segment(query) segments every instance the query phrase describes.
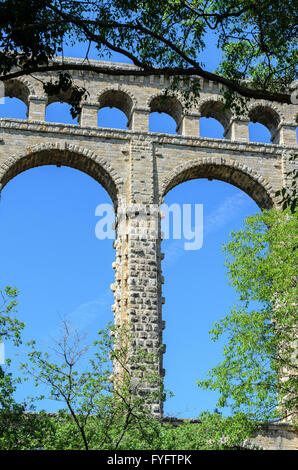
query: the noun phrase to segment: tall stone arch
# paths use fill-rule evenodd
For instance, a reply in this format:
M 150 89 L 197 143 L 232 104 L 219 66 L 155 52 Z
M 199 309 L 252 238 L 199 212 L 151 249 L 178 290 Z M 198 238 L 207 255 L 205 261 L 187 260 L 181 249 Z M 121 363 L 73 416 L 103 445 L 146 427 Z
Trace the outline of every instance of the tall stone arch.
M 35 167 L 49 165 L 64 166 L 68 166 L 81 171 L 92 177 L 104 187 L 110 196 L 115 206 L 118 207 L 118 202 L 123 196 L 123 183 L 122 179 L 108 162 L 88 149 L 79 146 L 66 143 L 59 143 L 55 144 L 43 144 L 30 148 L 24 153 L 8 157 L 0 166 L 0 191 L 13 178 L 20 173 L 27 170 Z
M 87 174 L 97 181 L 108 193 L 113 203 L 115 212 L 117 215 L 117 209 L 125 204 L 125 186 L 122 178 L 108 160 L 98 155 L 88 148 L 66 142 L 58 142 L 54 143 L 45 143 L 27 148 L 25 152 L 10 156 L 6 159 L 2 159 L 0 166 L 0 193 L 9 181 L 19 174 L 25 171 L 36 167 L 48 165 L 65 166 L 79 170 Z M 112 309 L 116 323 L 120 324 L 125 315 L 123 307 L 123 297 L 121 294 L 121 288 L 124 283 L 123 278 L 125 275 L 122 251 L 123 251 L 123 242 L 115 240 L 114 247 L 116 251 L 114 265 L 116 281 L 112 290 L 115 292 L 115 303 Z

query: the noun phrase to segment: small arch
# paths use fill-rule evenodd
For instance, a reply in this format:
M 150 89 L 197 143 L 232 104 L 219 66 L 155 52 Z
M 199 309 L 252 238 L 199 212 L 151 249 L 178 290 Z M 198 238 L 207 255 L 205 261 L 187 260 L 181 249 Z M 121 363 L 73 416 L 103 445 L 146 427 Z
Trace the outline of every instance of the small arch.
M 98 100 L 99 106 L 99 110 L 106 107 L 109 108 L 117 108 L 125 114 L 127 118 L 127 128 L 130 124 L 131 116 L 134 103 L 132 96 L 125 91 L 118 89 L 113 89 L 106 90 L 99 96 Z
M 201 117 L 199 121 L 200 137 L 213 138 L 223 139 L 225 130 L 223 126 L 218 120 L 211 117 L 207 118 L 208 117 Z
M 212 118 L 218 121 L 223 127 L 225 131 L 226 131 L 230 123 L 232 117 L 232 113 L 229 109 L 225 108 L 224 102 L 217 100 L 207 99 L 202 101 L 200 105 L 199 110 L 201 117 Z
M 128 123 L 127 117 L 124 112 L 119 109 L 115 107 L 110 108 L 106 107 L 102 107 L 104 108 L 99 109 L 97 115 L 97 125 L 100 127 L 114 128 L 121 129 L 127 129 Z
M 48 104 L 46 108 L 45 121 L 50 122 L 70 124 L 78 124 L 78 118 L 73 118 L 71 114 L 71 105 L 66 101 L 63 102 L 59 101 L 54 101 Z
M 74 90 L 74 87 L 70 86 L 66 91 L 60 90 L 60 92 L 56 94 L 46 94 L 47 98 L 47 105 L 50 105 L 56 102 L 65 103 L 71 104 L 71 96 Z
M 4 82 L 5 92 L 5 96 L 9 97 L 10 98 L 17 98 L 24 102 L 27 107 L 29 106 L 29 96 L 35 94 L 32 85 L 28 83 L 28 81 L 24 79 L 12 79 Z
M 51 122 L 71 124 L 78 124 L 80 117 L 72 118 L 70 111 L 72 104 L 73 106 L 72 98 L 72 94 L 75 89 L 75 86 L 71 86 L 65 91 L 61 90 L 56 94 L 46 94 L 47 98 L 46 115 L 45 120 Z M 49 110 L 49 106 L 50 107 L 50 113 Z
M 181 103 L 175 96 L 171 96 L 163 94 L 159 94 L 151 98 L 148 103 L 148 106 L 150 110 L 150 113 L 163 113 L 167 114 L 173 118 L 176 123 L 176 131 L 178 132 L 180 131 L 183 114 L 183 108 Z
M 263 125 L 258 122 L 249 122 L 249 138 L 250 142 L 269 143 L 270 145 L 271 139 L 271 134 L 266 126 Z
M 281 120 L 280 114 L 274 108 L 267 104 L 261 104 L 255 103 L 250 107 L 248 115 L 251 122 L 253 123 L 257 123 L 261 124 L 267 128 L 271 135 L 273 139 Z
M 154 112 L 149 114 L 149 132 L 165 133 L 170 134 L 176 134 L 177 132 L 177 125 L 175 120 L 169 115 L 165 113 L 162 113 Z
M 124 184 L 122 179 L 111 165 L 88 149 L 82 148 L 76 145 L 65 143 L 64 145 L 48 144 L 43 144 L 30 149 L 30 152 L 16 156 L 9 157 L 0 167 L 0 192 L 8 182 L 14 177 L 20 173 L 29 169 L 40 166 L 48 165 L 67 166 L 81 171 L 92 177 L 104 187 L 110 196 L 116 208 L 122 197 Z
M 166 177 L 163 180 L 161 186 L 161 199 L 166 195 L 169 190 L 181 183 L 188 180 L 200 178 L 217 179 L 232 184 L 247 193 L 258 205 L 262 209 L 269 209 L 273 207 L 276 199 L 272 188 L 269 183 L 261 176 L 249 168 L 233 160 L 226 160 L 220 157 L 210 159 L 204 158 L 190 161 L 179 166 Z
M 26 80 L 16 79 L 12 79 L 4 82 L 4 93 L 5 97 L 12 99 L 17 99 L 23 102 L 26 108 L 25 116 L 21 118 L 25 120 L 28 116 L 29 102 L 29 97 L 34 91 L 31 85 L 29 86 Z M 8 117 L 15 117 L 13 116 L 5 116 Z M 17 110 L 17 114 L 19 114 L 18 112 Z
M 15 97 L 11 98 L 7 96 L 6 95 L 4 104 L 0 105 L 0 119 L 3 118 L 21 119 L 26 120 L 28 117 L 28 108 L 24 102 L 18 98 Z

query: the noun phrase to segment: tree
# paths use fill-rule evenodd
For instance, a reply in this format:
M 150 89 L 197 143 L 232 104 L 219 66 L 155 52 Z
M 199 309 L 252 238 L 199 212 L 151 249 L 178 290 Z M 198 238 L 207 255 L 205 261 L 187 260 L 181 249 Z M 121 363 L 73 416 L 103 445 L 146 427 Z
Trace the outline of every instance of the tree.
M 62 407 L 57 413 L 37 412 L 24 403 L 18 404 L 13 397 L 13 393 L 20 382 L 1 369 L 0 380 L 0 450 L 73 450 L 77 449 L 118 450 L 148 449 L 153 450 L 229 450 L 242 449 L 246 438 L 250 436 L 255 429 L 255 424 L 243 413 L 237 413 L 232 417 L 224 418 L 219 412 L 201 414 L 197 423 L 182 423 L 178 426 L 170 422 L 164 422 L 153 417 L 147 405 L 153 399 L 162 398 L 164 391 L 155 386 L 160 383 L 160 378 L 150 369 L 155 359 L 141 348 L 131 350 L 130 328 L 110 326 L 100 332 L 88 366 L 79 364 L 87 351 L 83 336 L 63 320 L 61 338 L 55 341 L 53 348 L 55 355 L 54 359 L 48 352 L 37 351 L 35 341 L 30 341 L 29 363 L 23 365 L 27 375 L 33 375 L 36 385 L 46 385 L 48 389 L 47 397 L 60 402 Z M 21 341 L 21 331 L 23 324 L 11 316 L 12 308 L 15 312 L 17 290 L 6 288 L 5 303 L 6 307 L 1 316 L 1 333 L 7 337 L 16 338 L 17 344 Z M 112 361 L 117 371 L 118 383 L 113 385 L 111 381 Z M 130 372 L 137 367 L 140 379 L 136 381 L 136 375 Z M 44 399 L 45 395 L 34 397 L 33 402 Z
M 13 396 L 20 382 L 19 378 L 14 378 L 9 370 L 11 361 L 7 358 L 5 367 L 0 366 L 0 450 L 20 450 L 28 448 L 39 448 L 41 443 L 41 436 L 48 435 L 51 430 L 51 424 L 48 416 L 44 413 L 38 414 L 27 413 L 28 408 L 26 403 L 18 403 Z M 18 292 L 16 288 L 6 287 L 0 294 L 2 301 L 0 308 L 0 336 L 6 342 L 10 340 L 18 347 L 21 343 L 21 333 L 25 325 L 17 319 L 16 314 L 17 298 Z
M 164 450 L 197 449 L 221 450 L 242 448 L 243 441 L 254 429 L 246 416 L 240 413 L 234 418 L 224 418 L 218 413 L 202 413 L 198 423 L 182 423 L 177 427 L 171 423 L 158 420 L 152 416 L 148 407 L 148 401 L 164 391 L 156 389 L 156 381 L 160 384 L 160 377 L 151 372 L 152 356 L 140 348 L 132 352 L 128 335 L 130 330 L 110 326 L 99 332 L 99 337 L 95 344 L 95 350 L 90 359 L 89 368 L 86 369 L 86 362 L 81 368 L 79 364 L 87 350 L 82 337 L 66 321 L 62 321 L 62 338 L 56 341 L 54 347 L 55 359 L 47 352 L 38 351 L 34 341 L 30 341 L 29 363 L 23 365 L 27 375 L 33 376 L 37 386 L 45 384 L 48 388 L 47 397 L 62 403 L 62 408 L 56 413 L 38 412 L 14 401 L 11 394 L 17 384 L 10 375 L 6 381 L 0 380 L 0 450 L 22 450 L 26 449 L 55 450 L 95 449 L 100 450 L 159 449 Z M 111 380 L 111 360 L 118 371 L 117 378 L 122 377 L 121 381 L 113 386 Z M 138 381 L 129 367 L 137 367 L 141 377 Z M 33 402 L 44 399 L 45 395 L 34 397 Z M 148 392 L 144 394 L 144 384 Z M 152 385 L 154 392 L 149 392 Z
M 45 441 L 42 448 L 62 448 L 107 449 L 118 449 L 128 445 L 128 442 L 141 440 L 145 446 L 150 445 L 158 423 L 151 414 L 149 404 L 154 400 L 162 399 L 162 388 L 159 376 L 152 370 L 153 356 L 139 348 L 132 349 L 132 337 L 127 327 L 117 327 L 109 325 L 105 330 L 101 330 L 95 344 L 95 349 L 87 365 L 82 366 L 81 361 L 89 348 L 84 343 L 84 339 L 67 321 L 62 320 L 62 337 L 54 343 L 55 358 L 51 357 L 48 352 L 41 352 L 36 349 L 35 341 L 30 341 L 29 364 L 22 364 L 27 376 L 33 376 L 36 385 L 45 384 L 48 389 L 48 394 L 34 397 L 34 402 L 48 398 L 62 403 L 63 407 L 52 421 L 56 429 L 55 434 L 51 440 Z M 70 429 L 73 437 L 69 440 Z M 114 381 L 110 378 L 114 373 Z M 136 379 L 135 368 L 138 372 Z
M 212 331 L 213 339 L 217 340 L 220 335 L 227 335 L 228 339 L 224 351 L 224 361 L 209 371 L 209 378 L 198 382 L 199 386 L 206 389 L 217 390 L 220 394 L 218 407 L 230 406 L 234 413 L 242 412 L 250 419 L 257 423 L 285 419 L 297 424 L 298 385 L 297 334 L 297 211 L 292 212 L 289 208 L 284 211 L 271 210 L 246 219 L 243 230 L 232 233 L 232 239 L 224 248 L 226 263 L 231 284 L 239 294 L 240 305 L 234 306 L 229 315 L 215 325 Z
M 297 6 L 293 0 L 279 1 L 265 0 L 261 3 L 254 0 L 166 0 L 134 1 L 76 0 L 3 0 L 0 5 L 0 77 L 2 81 L 33 73 L 47 71 L 64 71 L 68 73 L 76 69 L 117 75 L 128 75 L 132 72 L 124 68 L 111 71 L 108 67 L 98 67 L 88 61 L 90 46 L 95 45 L 99 58 L 108 56 L 113 52 L 120 53 L 139 68 L 133 74 L 138 75 L 164 74 L 169 77 L 178 77 L 173 86 L 181 90 L 180 81 L 186 79 L 186 94 L 197 96 L 199 89 L 198 77 L 216 81 L 226 88 L 225 97 L 227 104 L 231 106 L 240 94 L 244 98 L 259 98 L 291 104 L 291 85 L 296 76 L 297 64 L 296 36 L 297 32 L 296 18 Z M 216 37 L 218 47 L 223 53 L 222 59 L 216 72 L 205 70 L 200 58 L 201 53 L 207 48 L 211 33 Z M 63 55 L 64 45 L 86 44 L 86 58 L 79 64 L 70 66 L 62 60 L 58 63 L 53 60 L 56 54 Z
M 21 332 L 24 327 L 23 323 L 13 316 L 16 312 L 17 298 L 18 292 L 16 288 L 6 287 L 4 291 L 0 290 L 1 305 L 0 306 L 0 339 L 6 340 L 12 340 L 15 346 L 19 346 L 21 342 Z M 9 370 L 10 360 L 6 360 L 7 368 L 0 366 L 0 409 L 7 411 L 14 409 L 16 404 L 13 398 L 13 394 L 16 387 L 16 381 L 14 381 Z
M 142 449 L 157 450 L 200 449 L 218 450 L 242 448 L 243 442 L 255 428 L 243 413 L 238 413 L 234 418 L 224 418 L 218 413 L 202 413 L 197 424 L 183 422 L 177 427 L 171 423 L 158 420 L 152 416 L 148 403 L 153 399 L 162 398 L 163 390 L 148 392 L 152 386 L 156 390 L 156 382 L 160 383 L 160 377 L 150 371 L 150 365 L 154 362 L 152 356 L 140 348 L 134 350 L 132 358 L 130 331 L 125 327 L 118 328 L 110 326 L 99 332 L 99 339 L 95 343 L 96 349 L 90 360 L 89 369 L 83 368 L 78 364 L 87 350 L 80 335 L 64 320 L 61 339 L 56 342 L 54 349 L 61 361 L 50 358 L 49 354 L 38 351 L 34 342 L 30 342 L 29 364 L 22 365 L 27 374 L 33 376 L 37 386 L 44 384 L 50 388 L 47 397 L 62 403 L 66 407 L 59 410 L 56 414 L 48 415 L 44 412 L 35 415 L 41 429 L 38 445 L 42 450 L 75 449 L 117 450 Z M 111 360 L 117 372 L 118 383 L 111 384 Z M 37 442 L 34 434 L 29 432 L 33 439 L 27 443 L 28 448 L 36 448 Z M 139 381 L 131 371 L 136 368 L 142 373 Z M 42 395 L 33 400 L 42 400 L 46 397 Z

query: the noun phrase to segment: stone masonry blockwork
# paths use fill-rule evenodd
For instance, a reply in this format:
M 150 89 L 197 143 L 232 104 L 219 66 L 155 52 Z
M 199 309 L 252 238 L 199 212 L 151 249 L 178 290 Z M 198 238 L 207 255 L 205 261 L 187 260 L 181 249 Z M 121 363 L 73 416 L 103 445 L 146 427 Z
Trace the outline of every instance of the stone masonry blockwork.
M 88 101 L 83 101 L 79 125 L 51 123 L 45 121 L 46 107 L 49 103 L 65 99 L 60 96 L 50 98 L 45 95 L 41 82 L 30 76 L 5 82 L 6 96 L 15 96 L 23 100 L 28 108 L 28 120 L 8 118 L 0 119 L 0 190 L 15 176 L 21 172 L 40 165 L 66 165 L 85 172 L 99 182 L 106 190 L 114 203 L 116 214 L 127 205 L 140 204 L 147 208 L 152 204 L 161 204 L 166 193 L 182 182 L 196 178 L 218 179 L 233 184 L 247 193 L 262 208 L 270 208 L 276 204 L 275 192 L 285 184 L 290 184 L 285 175 L 291 167 L 289 159 L 297 150 L 296 127 L 297 106 L 253 100 L 249 103 L 247 114 L 239 118 L 223 108 L 218 84 L 201 79 L 201 95 L 199 101 L 190 109 L 184 109 L 182 99 L 170 97 L 159 101 L 169 83 L 164 76 L 139 77 L 134 75 L 135 67 L 127 64 L 109 63 L 111 71 L 123 66 L 132 72 L 128 77 L 73 71 L 75 84 L 88 88 Z M 164 372 L 162 362 L 162 332 L 164 325 L 162 318 L 162 299 L 161 237 L 137 240 L 128 236 L 115 239 L 115 283 L 111 286 L 115 300 L 112 307 L 116 324 L 131 322 L 136 343 L 157 355 L 156 370 L 162 378 Z M 127 130 L 102 128 L 98 126 L 97 111 L 106 106 L 114 106 L 122 110 L 127 118 Z M 177 135 L 149 132 L 149 113 L 156 112 L 168 112 L 177 123 Z M 214 117 L 225 127 L 225 139 L 200 138 L 199 117 Z M 248 121 L 259 122 L 266 126 L 271 134 L 271 144 L 249 142 Z M 151 403 L 152 411 L 157 417 L 162 416 L 163 410 L 162 402 Z M 135 215 L 129 214 L 124 222 L 132 230 L 137 229 Z M 49 80 L 51 74 L 37 74 L 38 79 Z M 68 58 L 69 65 L 80 60 Z

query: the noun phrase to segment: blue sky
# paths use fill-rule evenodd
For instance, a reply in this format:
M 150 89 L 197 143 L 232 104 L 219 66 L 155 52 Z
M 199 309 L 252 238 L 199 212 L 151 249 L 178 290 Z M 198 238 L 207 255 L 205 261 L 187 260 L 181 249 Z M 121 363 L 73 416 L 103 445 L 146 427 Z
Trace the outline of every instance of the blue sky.
M 67 316 L 80 331 L 87 331 L 89 341 L 95 339 L 97 331 L 113 319 L 111 309 L 113 295 L 109 287 L 114 281 L 113 261 L 115 255 L 111 240 L 98 240 L 95 236 L 95 226 L 98 219 L 95 215 L 95 209 L 99 204 L 112 202 L 105 190 L 89 176 L 70 168 L 46 166 L 29 170 L 12 179 L 2 192 L 0 207 L 0 257 L 1 261 L 0 286 L 10 285 L 19 287 L 19 318 L 25 322 L 24 340 L 36 339 L 40 348 L 45 348 L 58 333 L 60 318 Z M 215 409 L 217 395 L 204 391 L 200 391 L 196 385 L 196 380 L 205 376 L 206 372 L 221 359 L 222 343 L 211 343 L 209 332 L 214 322 L 226 315 L 236 300 L 235 292 L 228 284 L 221 247 L 229 238 L 229 233 L 240 228 L 246 216 L 260 211 L 252 199 L 240 190 L 226 183 L 201 179 L 183 183 L 169 192 L 165 200 L 166 204 L 179 203 L 203 204 L 204 216 L 204 238 L 202 250 L 186 252 L 183 248 L 184 240 L 164 240 L 162 249 L 165 254 L 162 268 L 165 279 L 162 295 L 167 298 L 163 310 L 163 319 L 167 322 L 163 342 L 168 346 L 163 360 L 166 371 L 165 386 L 176 395 L 165 403 L 165 414 L 182 417 L 195 417 L 202 411 Z M 125 127 L 125 119 L 119 110 L 103 109 L 98 120 L 102 126 L 115 127 Z M 65 104 L 56 103 L 48 107 L 46 119 L 55 122 L 73 122 Z M 25 106 L 17 100 L 6 99 L 6 105 L 0 105 L 0 117 L 12 116 L 25 119 Z M 151 116 L 150 131 L 174 132 L 174 121 L 168 116 L 160 114 Z M 223 129 L 215 120 L 202 118 L 200 123 L 202 135 L 208 137 L 221 137 Z M 251 140 L 269 143 L 269 132 L 261 125 L 255 124 L 251 126 Z M 209 67 L 214 69 L 218 56 L 215 45 L 211 44 L 209 54 Z M 11 345 L 6 344 L 6 355 L 14 358 L 14 364 L 23 359 L 24 349 L 20 350 L 21 356 L 18 360 Z M 18 393 L 18 399 L 33 393 L 30 383 L 21 387 Z M 65 55 L 80 56 L 83 52 L 78 48 L 65 50 Z M 47 409 L 52 410 L 57 409 L 57 405 L 46 403 Z M 115 55 L 112 60 L 124 60 Z

